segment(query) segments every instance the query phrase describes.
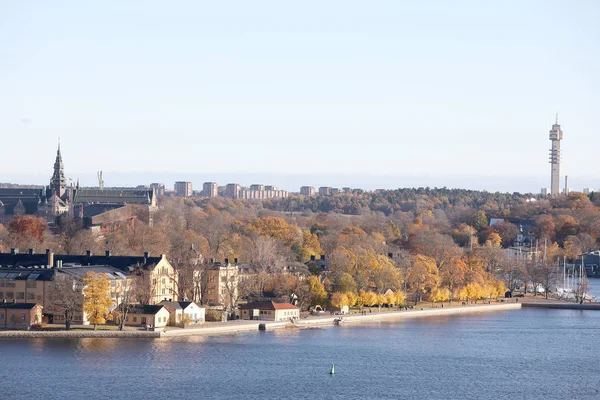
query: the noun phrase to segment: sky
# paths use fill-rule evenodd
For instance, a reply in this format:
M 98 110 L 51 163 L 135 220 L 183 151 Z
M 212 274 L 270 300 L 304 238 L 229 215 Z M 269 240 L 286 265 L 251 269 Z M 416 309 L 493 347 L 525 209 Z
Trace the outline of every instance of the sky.
M 0 182 L 46 184 L 50 178 L 59 136 L 67 177 L 95 185 L 95 172 L 103 169 L 107 186 L 147 184 L 162 179 L 171 188 L 174 180 L 193 179 L 195 189 L 204 181 L 252 183 L 267 178 L 284 189 L 297 190 L 299 184 L 365 187 L 441 186 L 491 190 L 536 192 L 550 185 L 549 134 L 557 112 L 564 132 L 562 174 L 568 174 L 571 188 L 600 188 L 600 166 L 596 158 L 600 147 L 600 2 L 594 0 L 566 1 L 302 1 L 178 1 L 49 1 L 0 1 L 0 129 L 2 140 Z

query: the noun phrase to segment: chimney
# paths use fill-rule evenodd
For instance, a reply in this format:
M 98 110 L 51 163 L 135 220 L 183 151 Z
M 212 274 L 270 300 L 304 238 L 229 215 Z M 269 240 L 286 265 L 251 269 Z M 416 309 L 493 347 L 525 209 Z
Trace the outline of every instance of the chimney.
M 51 249 L 47 249 L 47 265 L 51 267 L 54 267 L 54 253 L 49 250 Z
M 90 250 L 86 250 L 86 257 L 91 257 L 92 254 Z
M 110 250 L 106 250 L 105 255 L 108 259 L 111 255 L 111 251 Z
M 48 255 L 51 251 L 51 249 L 47 248 L 46 251 L 46 255 Z
M 229 263 L 229 259 L 227 258 L 224 259 L 224 264 L 227 266 Z
M 18 253 L 18 248 L 11 248 L 10 250 L 10 254 L 13 255 L 19 254 Z
M 324 261 L 326 259 L 325 256 L 326 255 L 322 255 L 321 254 L 320 259 Z
M 234 262 L 237 266 L 238 262 L 238 258 L 234 258 Z
M 392 259 L 393 257 L 393 253 L 389 252 L 391 253 L 388 253 L 388 258 Z
M 315 261 L 316 258 L 315 255 L 311 255 L 310 258 L 311 261 Z
M 29 248 L 28 253 L 29 255 L 33 255 L 34 254 L 34 250 L 33 248 Z

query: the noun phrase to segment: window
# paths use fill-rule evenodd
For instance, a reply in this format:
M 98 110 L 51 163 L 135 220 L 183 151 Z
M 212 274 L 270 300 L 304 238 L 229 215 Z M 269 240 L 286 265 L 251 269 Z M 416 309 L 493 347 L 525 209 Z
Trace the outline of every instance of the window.
M 5 287 L 5 281 L 7 281 L 3 278 L 1 279 L 0 280 L 0 287 Z
M 35 300 L 35 294 L 33 293 L 27 293 L 27 300 Z
M 2 292 L 0 292 L 0 299 L 3 299 L 4 297 L 4 293 Z
M 36 300 L 41 301 L 41 295 L 37 295 L 36 298 Z
M 14 293 L 12 292 L 6 292 L 5 297 L 6 299 L 10 300 L 14 299 Z
M 137 322 L 137 317 L 134 316 L 133 318 L 133 322 Z
M 26 317 L 26 314 L 22 313 L 24 314 L 21 314 L 21 320 L 24 321 L 25 321 Z
M 4 314 L 0 314 L 0 321 L 4 321 Z
M 27 280 L 26 283 L 26 287 L 29 288 L 36 288 L 37 286 L 37 281 L 33 280 Z
M 13 288 L 17 287 L 16 286 L 15 280 L 13 279 L 7 279 L 6 283 L 6 287 Z
M 157 282 L 157 280 L 155 277 L 152 282 L 152 285 L 155 286 L 156 286 Z
M 20 300 L 25 299 L 25 293 L 23 292 L 17 292 L 16 297 L 16 299 Z
M 164 288 L 162 288 L 162 295 L 165 295 L 166 293 L 166 289 Z
M 166 278 L 162 278 L 162 284 L 165 285 L 166 283 Z

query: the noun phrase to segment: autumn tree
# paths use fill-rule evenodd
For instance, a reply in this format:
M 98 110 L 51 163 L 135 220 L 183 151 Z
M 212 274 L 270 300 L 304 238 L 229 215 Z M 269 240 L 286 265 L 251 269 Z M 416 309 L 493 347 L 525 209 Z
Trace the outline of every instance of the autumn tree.
M 60 314 L 64 316 L 66 329 L 70 331 L 72 322 L 75 312 L 82 312 L 83 300 L 82 289 L 83 283 L 70 275 L 61 273 L 57 273 L 54 279 L 49 286 L 48 291 L 49 312 Z
M 439 273 L 434 259 L 433 258 L 421 255 L 415 256 L 413 265 L 408 273 L 407 279 L 409 287 L 415 292 L 415 304 L 422 301 L 422 295 L 430 292 L 439 285 Z
M 113 305 L 113 302 L 110 296 L 110 281 L 106 275 L 99 273 L 89 272 L 85 274 L 83 282 L 84 284 L 83 294 L 84 292 L 83 306 L 83 310 L 87 315 L 88 321 L 94 325 L 94 330 L 96 330 L 98 324 L 104 324 L 106 321 L 111 319 L 111 309 Z
M 306 284 L 308 288 L 309 298 L 309 304 L 313 306 L 321 304 L 325 302 L 327 298 L 327 293 L 323 284 L 317 276 L 312 275 L 306 278 Z
M 47 224 L 45 220 L 31 215 L 14 216 L 8 224 L 7 230 L 9 234 L 7 239 L 12 247 L 33 248 L 43 243 L 45 234 L 47 230 Z

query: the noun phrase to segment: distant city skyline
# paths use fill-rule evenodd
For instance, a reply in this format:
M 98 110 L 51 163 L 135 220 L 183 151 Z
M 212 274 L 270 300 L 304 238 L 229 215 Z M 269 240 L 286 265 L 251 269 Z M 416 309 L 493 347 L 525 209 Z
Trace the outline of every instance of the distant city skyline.
M 104 170 L 107 187 L 164 182 L 171 190 L 175 181 L 190 180 L 197 189 L 205 182 L 273 184 L 296 193 L 301 186 L 348 186 L 368 189 L 416 186 L 439 186 L 537 193 L 551 184 L 548 157 L 548 132 L 557 111 L 565 137 L 561 144 L 561 183 L 568 174 L 572 189 L 600 188 L 600 172 L 595 161 L 600 139 L 596 126 L 600 104 L 600 3 L 593 1 L 568 2 L 548 1 L 483 3 L 475 1 L 411 3 L 387 1 L 368 3 L 356 1 L 304 2 L 301 6 L 279 2 L 229 4 L 184 2 L 173 5 L 155 1 L 114 5 L 63 0 L 60 5 L 19 2 L 4 5 L 0 17 L 0 110 L 0 128 L 4 151 L 0 160 L 0 182 L 48 184 L 57 140 L 60 135 L 66 176 L 94 186 L 96 171 Z

